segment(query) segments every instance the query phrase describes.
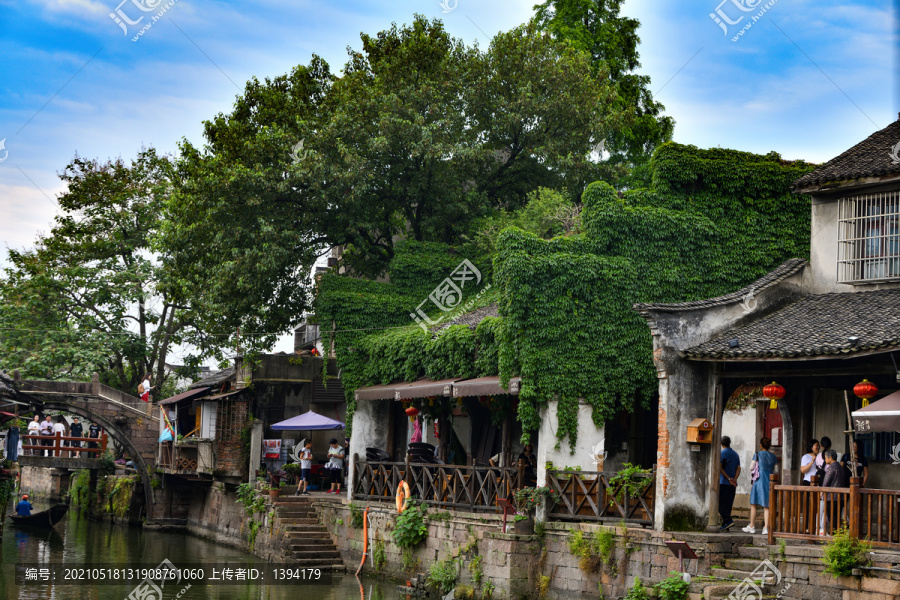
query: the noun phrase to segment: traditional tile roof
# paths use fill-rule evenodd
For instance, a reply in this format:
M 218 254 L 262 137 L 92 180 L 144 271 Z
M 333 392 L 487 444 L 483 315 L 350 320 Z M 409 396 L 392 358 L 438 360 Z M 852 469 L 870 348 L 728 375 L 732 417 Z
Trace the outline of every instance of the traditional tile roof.
M 830 160 L 798 179 L 791 187 L 795 190 L 809 188 L 840 181 L 852 180 L 864 177 L 874 177 L 892 174 L 900 174 L 900 157 L 894 158 L 900 151 L 900 118 L 883 129 L 874 133 L 864 140 L 838 156 Z
M 495 303 L 461 315 L 452 320 L 440 323 L 432 329 L 436 332 L 441 331 L 453 325 L 466 325 L 474 330 L 482 320 L 488 317 L 494 317 L 499 316 L 498 305 Z
M 218 386 L 235 376 L 235 367 L 233 366 L 216 372 L 190 385 L 190 389 L 202 387 L 213 387 Z
M 794 258 L 787 261 L 769 273 L 740 290 L 715 298 L 678 303 L 645 303 L 635 304 L 633 308 L 645 316 L 651 311 L 660 312 L 678 312 L 702 309 L 725 305 L 741 301 L 749 294 L 755 295 L 767 288 L 775 285 L 787 278 L 802 270 L 807 264 L 806 260 Z
M 835 293 L 807 296 L 757 320 L 735 327 L 707 342 L 683 351 L 682 356 L 698 359 L 796 358 L 834 355 L 847 356 L 868 351 L 900 347 L 900 289 L 853 293 Z M 738 344 L 735 348 L 729 346 L 735 339 Z

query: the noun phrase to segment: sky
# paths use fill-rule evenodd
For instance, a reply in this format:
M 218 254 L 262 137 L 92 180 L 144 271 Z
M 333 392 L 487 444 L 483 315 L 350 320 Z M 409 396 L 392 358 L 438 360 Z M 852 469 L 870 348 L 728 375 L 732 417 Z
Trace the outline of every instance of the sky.
M 76 154 L 89 158 L 130 160 L 144 146 L 175 154 L 182 138 L 201 146 L 203 121 L 228 112 L 248 79 L 280 76 L 317 53 L 338 72 L 346 61 L 347 47 L 360 48 L 359 32 L 374 34 L 393 23 L 409 23 L 415 13 L 442 20 L 451 35 L 486 48 L 492 36 L 524 23 L 533 15 L 534 0 L 398 0 L 379 2 L 289 0 L 241 1 L 215 0 L 7 0 L 0 0 L 0 207 L 0 266 L 5 265 L 7 248 L 29 248 L 39 234 L 48 232 L 58 208 L 54 199 L 65 189 L 58 175 Z M 651 90 L 676 122 L 674 140 L 704 148 L 717 146 L 759 153 L 778 152 L 785 158 L 824 162 L 897 119 L 900 103 L 898 84 L 897 0 L 876 1 L 802 0 L 688 0 L 684 2 L 625 0 L 621 14 L 639 19 L 641 73 L 651 76 Z M 278 349 L 291 349 L 286 337 Z

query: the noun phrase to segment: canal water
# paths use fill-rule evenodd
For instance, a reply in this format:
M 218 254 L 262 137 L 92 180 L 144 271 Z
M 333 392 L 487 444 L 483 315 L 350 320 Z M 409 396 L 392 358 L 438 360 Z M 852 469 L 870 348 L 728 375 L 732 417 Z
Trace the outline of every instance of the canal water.
M 360 581 L 352 574 L 321 574 L 322 580 L 315 584 L 305 583 L 300 578 L 315 577 L 315 573 L 297 572 L 266 573 L 270 580 L 277 578 L 287 583 L 278 585 L 237 580 L 237 568 L 256 568 L 259 572 L 289 565 L 269 565 L 242 551 L 185 534 L 149 531 L 138 528 L 91 521 L 71 510 L 53 530 L 28 530 L 15 527 L 10 520 L 6 520 L 0 552 L 0 600 L 52 599 L 57 600 L 247 600 L 394 600 L 400 597 L 393 584 L 364 578 Z M 188 583 L 197 576 L 197 569 L 203 569 L 206 580 L 217 575 L 222 582 Z M 39 570 L 52 565 L 55 581 L 42 581 L 47 572 Z M 173 566 L 177 575 L 184 573 L 182 580 L 166 579 Z M 225 568 L 234 568 L 230 583 L 224 583 Z M 160 577 L 150 582 L 138 578 L 141 573 Z M 110 584 L 107 577 L 118 579 Z

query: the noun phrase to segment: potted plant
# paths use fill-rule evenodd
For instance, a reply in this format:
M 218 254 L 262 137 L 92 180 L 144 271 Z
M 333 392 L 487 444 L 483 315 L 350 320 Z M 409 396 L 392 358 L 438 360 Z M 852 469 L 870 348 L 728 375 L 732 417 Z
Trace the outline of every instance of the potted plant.
M 554 504 L 560 500 L 560 495 L 547 486 L 542 486 L 538 487 L 525 487 L 515 491 L 514 498 L 517 513 L 514 518 L 514 529 L 517 534 L 530 535 L 534 533 L 534 514 L 538 506 L 543 502 L 553 503 Z

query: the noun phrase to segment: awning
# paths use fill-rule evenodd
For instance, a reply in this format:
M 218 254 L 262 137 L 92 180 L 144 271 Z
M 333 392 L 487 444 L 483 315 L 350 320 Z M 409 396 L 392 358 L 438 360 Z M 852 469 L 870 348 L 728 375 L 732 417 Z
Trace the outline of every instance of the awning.
M 492 377 L 484 377 L 458 381 L 453 384 L 453 397 L 503 395 L 507 394 L 514 395 L 519 395 L 521 377 L 510 378 L 508 390 L 501 387 L 499 377 L 494 376 Z
M 452 385 L 459 379 L 451 378 L 436 381 L 429 379 L 421 379 L 415 382 L 396 384 L 395 390 L 394 399 L 399 400 L 437 396 L 451 396 Z
M 204 398 L 204 401 L 216 401 L 232 397 L 240 394 L 244 392 L 246 388 L 239 389 L 229 392 L 222 394 L 211 396 Z
M 900 391 L 888 395 L 864 408 L 852 412 L 852 418 L 856 433 L 881 432 L 889 432 L 900 431 Z
M 324 430 L 343 429 L 345 424 L 311 411 L 302 414 L 277 423 L 270 426 L 274 430 Z
M 211 387 L 202 387 L 204 388 L 191 389 L 159 402 L 160 405 L 168 405 L 177 403 L 181 401 L 192 399 L 205 395 L 210 391 Z
M 373 400 L 394 399 L 396 388 L 401 385 L 405 385 L 405 383 L 402 382 L 388 385 L 377 385 L 360 388 L 355 391 L 355 398 L 357 401 L 364 400 Z

